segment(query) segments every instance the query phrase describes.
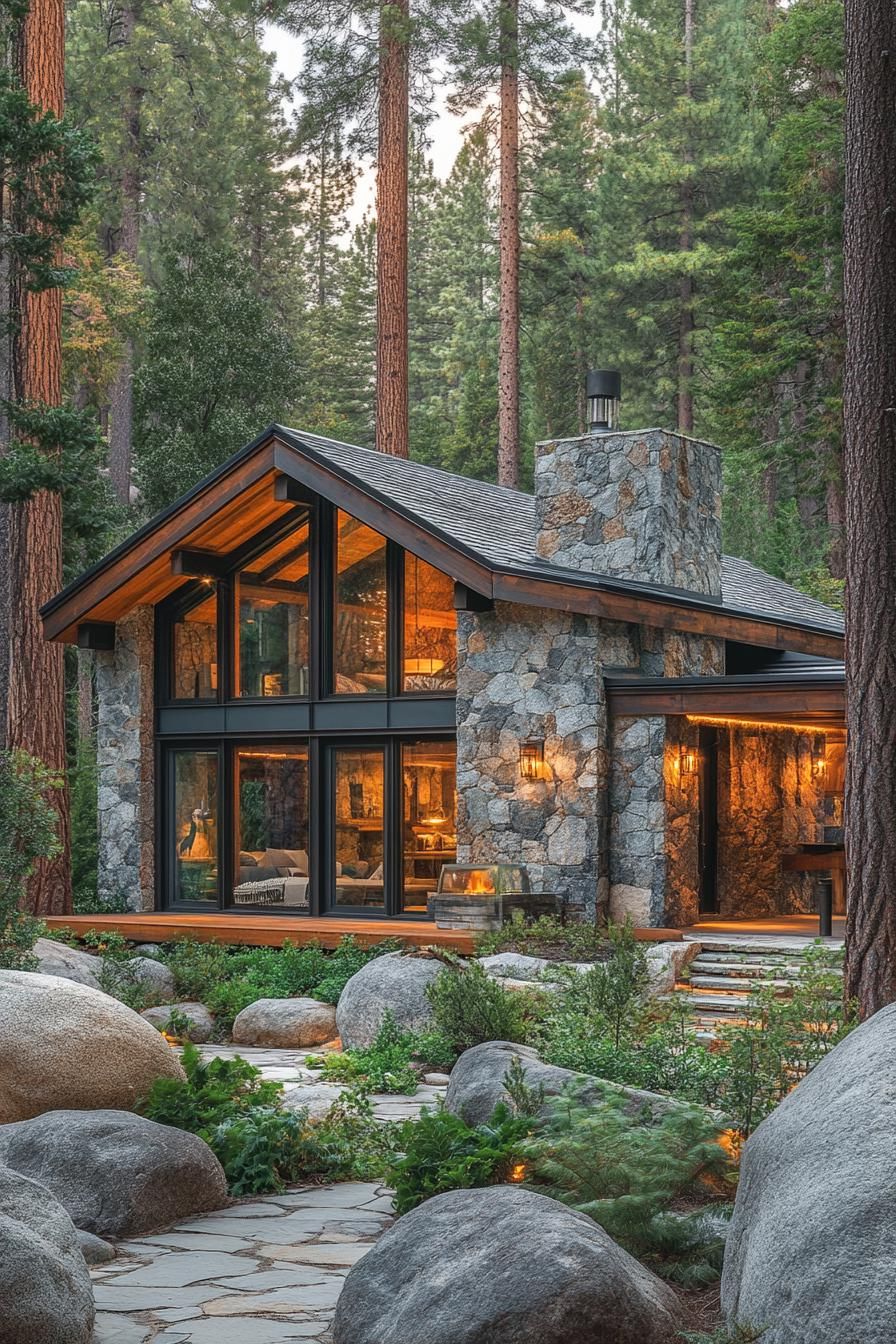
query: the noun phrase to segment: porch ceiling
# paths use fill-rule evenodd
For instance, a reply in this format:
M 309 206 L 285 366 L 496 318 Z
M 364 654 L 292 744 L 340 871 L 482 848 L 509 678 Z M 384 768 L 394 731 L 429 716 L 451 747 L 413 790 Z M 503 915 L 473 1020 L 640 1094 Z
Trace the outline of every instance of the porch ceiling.
M 835 664 L 830 671 L 808 673 L 802 677 L 778 675 L 667 679 L 606 678 L 606 684 L 610 712 L 619 716 L 683 716 L 720 722 L 727 720 L 827 729 L 843 728 L 845 720 L 845 682 L 842 670 Z

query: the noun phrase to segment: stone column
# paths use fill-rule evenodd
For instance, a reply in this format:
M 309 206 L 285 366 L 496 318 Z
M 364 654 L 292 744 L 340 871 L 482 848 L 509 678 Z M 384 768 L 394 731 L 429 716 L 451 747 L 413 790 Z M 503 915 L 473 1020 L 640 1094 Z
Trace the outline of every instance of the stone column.
M 101 898 L 124 897 L 133 911 L 154 908 L 154 719 L 153 694 L 154 672 L 154 613 L 152 607 L 141 607 L 117 625 L 115 650 L 96 653 L 96 677 L 98 706 L 97 743 L 99 826 L 99 858 L 98 891 Z
M 498 602 L 494 613 L 458 613 L 457 767 L 458 771 L 458 862 L 521 862 L 528 867 L 533 888 L 562 894 L 570 909 L 592 919 L 606 894 L 601 888 L 601 857 L 607 798 L 606 712 L 599 654 L 599 621 L 584 616 Z M 519 743 L 532 735 L 545 740 L 544 778 L 534 781 L 520 778 Z

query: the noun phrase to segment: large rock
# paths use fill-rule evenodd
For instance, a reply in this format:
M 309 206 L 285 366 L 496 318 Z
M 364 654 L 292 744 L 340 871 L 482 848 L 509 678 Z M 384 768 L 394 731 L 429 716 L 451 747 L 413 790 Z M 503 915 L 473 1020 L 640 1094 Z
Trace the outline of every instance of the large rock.
M 232 1036 L 235 1043 L 252 1046 L 262 1046 L 282 1048 L 306 1048 L 332 1040 L 337 1034 L 335 1010 L 333 1006 L 310 998 L 293 998 L 289 999 L 261 999 L 249 1005 L 238 1014 L 233 1024 Z
M 347 982 L 339 998 L 336 1014 L 338 1032 L 344 1048 L 362 1048 L 371 1045 L 388 1011 L 398 1024 L 404 1030 L 419 1031 L 432 1025 L 433 1013 L 425 991 L 445 967 L 437 958 L 391 953 L 372 959 Z
M 142 1010 L 140 1016 L 159 1031 L 166 1030 L 172 1013 L 187 1019 L 189 1026 L 185 1033 L 185 1038 L 197 1044 L 209 1042 L 214 1030 L 214 1017 L 203 1004 L 194 1002 L 185 1002 L 159 1005 Z
M 543 1196 L 511 1185 L 484 1189 L 455 1191 L 432 1198 L 396 1222 L 351 1270 L 337 1304 L 333 1344 L 476 1344 L 671 1344 L 679 1324 L 677 1298 L 671 1290 L 623 1250 L 591 1219 Z
M 32 951 L 38 960 L 38 973 L 65 979 L 97 989 L 100 988 L 99 976 L 102 969 L 102 958 L 51 939 L 38 938 Z
M 220 1208 L 228 1202 L 226 1181 L 220 1164 L 206 1143 L 196 1135 L 117 1110 L 81 1111 L 59 1110 L 26 1121 L 0 1127 L 0 1163 L 45 1185 L 64 1207 L 77 1227 L 102 1238 L 136 1236 L 165 1227 L 177 1220 L 204 1211 Z
M 176 986 L 174 974 L 167 965 L 152 957 L 146 956 L 135 956 L 124 963 L 125 974 L 143 987 L 148 995 L 160 1002 L 169 1000 L 175 996 Z
M 23 1120 L 47 1111 L 70 1108 L 102 1108 L 131 1109 L 159 1077 L 185 1077 L 178 1059 L 161 1035 L 131 1009 L 93 988 L 35 973 L 0 970 L 0 1124 Z
M 49 1191 L 33 1181 L 0 1166 L 0 1341 L 4 1344 L 88 1344 L 93 1334 L 94 1302 L 89 1273 L 70 1217 Z
M 681 1105 L 677 1100 L 655 1093 L 611 1083 L 592 1076 L 543 1062 L 533 1048 L 503 1041 L 494 1041 L 472 1047 L 461 1055 L 452 1070 L 445 1100 L 446 1108 L 458 1114 L 470 1125 L 486 1123 L 499 1101 L 508 1101 L 503 1081 L 514 1058 L 520 1060 L 529 1088 L 543 1088 L 546 1102 L 572 1087 L 585 1104 L 601 1104 L 608 1090 L 627 1097 L 627 1110 L 634 1114 L 642 1112 L 656 1118 Z
M 896 1258 L 893 1247 L 893 1212 L 896 1207 L 896 1004 L 875 1014 L 835 1048 L 754 1132 L 744 1149 L 735 1208 L 726 1246 L 721 1298 L 727 1319 L 765 1328 L 761 1344 L 891 1344 L 896 1337 L 893 1301 L 896 1291 Z
M 687 967 L 700 950 L 700 942 L 680 940 L 644 945 L 648 969 L 648 992 L 654 996 L 671 993 Z

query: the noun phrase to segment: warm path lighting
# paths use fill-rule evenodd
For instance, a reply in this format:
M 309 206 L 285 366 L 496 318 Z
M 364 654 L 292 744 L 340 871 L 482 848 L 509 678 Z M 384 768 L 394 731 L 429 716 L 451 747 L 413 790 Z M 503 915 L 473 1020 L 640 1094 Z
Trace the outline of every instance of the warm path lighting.
M 544 761 L 544 740 L 539 738 L 531 737 L 521 743 L 519 755 L 520 773 L 522 777 L 526 779 L 535 780 L 541 777 Z
M 522 1162 L 518 1162 L 512 1167 L 508 1177 L 509 1182 L 514 1183 L 520 1183 L 524 1181 L 527 1173 L 527 1169 L 526 1164 Z

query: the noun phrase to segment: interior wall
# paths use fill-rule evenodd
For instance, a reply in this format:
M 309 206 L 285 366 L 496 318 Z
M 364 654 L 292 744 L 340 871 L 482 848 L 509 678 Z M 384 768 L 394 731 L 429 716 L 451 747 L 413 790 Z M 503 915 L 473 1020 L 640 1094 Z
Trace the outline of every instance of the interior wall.
M 824 752 L 824 734 L 749 726 L 725 729 L 719 732 L 719 789 L 718 890 L 720 915 L 761 917 L 811 912 L 814 902 L 816 874 L 784 871 L 782 857 L 804 845 L 824 842 L 825 784 L 813 777 L 812 759 Z

